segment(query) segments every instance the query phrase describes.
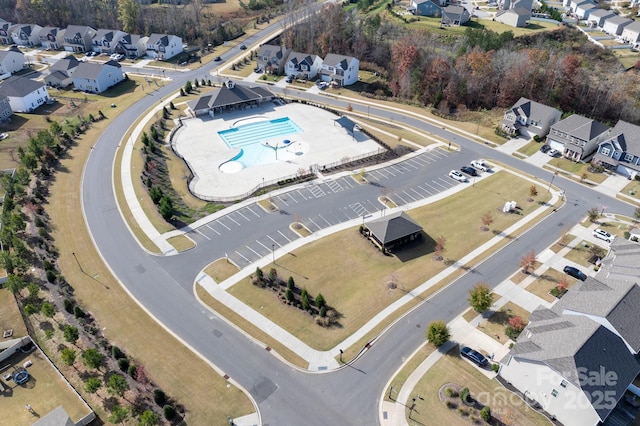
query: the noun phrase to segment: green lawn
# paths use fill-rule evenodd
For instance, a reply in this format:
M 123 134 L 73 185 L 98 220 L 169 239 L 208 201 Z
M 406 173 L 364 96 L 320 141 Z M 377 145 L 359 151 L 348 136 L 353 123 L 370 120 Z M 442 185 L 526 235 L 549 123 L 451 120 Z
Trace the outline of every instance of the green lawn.
M 529 157 L 538 152 L 543 143 L 539 142 L 537 142 L 532 140 L 519 149 L 517 151 Z
M 577 281 L 576 279 L 554 269 L 550 268 L 546 271 L 530 284 L 526 288 L 527 291 L 549 302 L 553 302 L 557 299 L 548 292 L 555 287 L 564 279 L 567 285 L 567 288 L 571 288 Z
M 588 261 L 591 256 L 589 249 L 591 243 L 583 240 L 570 250 L 564 257 L 576 263 L 585 267 L 590 267 L 591 265 Z
M 257 288 L 246 279 L 234 285 L 229 291 L 241 300 L 312 346 L 320 350 L 330 349 L 351 334 L 384 308 L 437 273 L 538 207 L 538 202 L 525 202 L 530 183 L 505 172 L 499 172 L 455 195 L 409 212 L 410 216 L 423 227 L 425 236 L 422 243 L 398 252 L 396 256 L 383 256 L 353 228 L 332 235 L 302 247 L 277 260 L 277 264 L 264 267 L 265 272 L 274 266 L 285 282 L 292 275 L 298 287 L 305 287 L 313 297 L 321 291 L 329 305 L 333 306 L 341 315 L 340 326 L 328 329 L 318 326 L 306 313 L 281 303 L 272 291 Z M 433 259 L 434 239 L 441 235 L 446 238 L 445 263 Z M 500 209 L 506 200 L 522 200 L 519 214 L 503 214 Z M 487 210 L 495 218 L 490 232 L 480 232 L 481 218 Z M 452 215 L 448 212 L 465 210 L 470 204 L 475 208 L 467 215 Z M 388 284 L 393 274 L 398 283 L 396 289 L 390 289 Z M 539 200 L 546 201 L 550 198 L 545 193 Z
M 628 183 L 621 192 L 621 193 L 638 200 L 640 201 L 640 181 L 636 180 L 633 180 Z
M 585 163 L 572 161 L 562 157 L 559 158 L 554 158 L 550 160 L 548 164 L 555 167 L 573 174 L 576 175 L 579 181 L 585 173 L 586 179 L 597 183 L 602 183 L 609 175 L 602 173 L 593 173 L 588 171 L 589 164 Z
M 509 338 L 505 333 L 505 329 L 509 324 L 509 320 L 514 317 L 518 316 L 526 323 L 528 322 L 529 312 L 512 302 L 508 302 L 496 312 L 495 312 L 486 320 L 482 322 L 478 328 L 486 334 L 491 337 L 502 343 L 506 342 Z

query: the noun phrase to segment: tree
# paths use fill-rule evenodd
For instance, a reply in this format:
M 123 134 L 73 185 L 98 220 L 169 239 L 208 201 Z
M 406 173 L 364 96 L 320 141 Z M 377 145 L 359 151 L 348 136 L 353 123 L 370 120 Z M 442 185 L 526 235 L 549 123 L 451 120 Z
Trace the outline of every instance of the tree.
M 129 386 L 126 380 L 123 375 L 117 374 L 113 374 L 109 377 L 108 384 L 108 392 L 115 395 L 122 397 L 129 388 Z
M 568 228 L 564 228 L 561 232 L 561 237 L 560 235 L 559 243 L 562 247 L 566 247 L 569 241 L 569 230 Z
M 175 212 L 172 201 L 168 196 L 163 196 L 160 202 L 159 207 L 159 211 L 164 220 L 169 221 L 173 217 Z
M 471 307 L 477 312 L 483 312 L 487 310 L 492 305 L 493 299 L 490 291 L 488 286 L 484 283 L 478 283 L 474 288 L 469 291 L 469 302 Z
M 73 344 L 77 343 L 76 342 L 79 338 L 79 333 L 77 328 L 73 326 L 69 325 L 65 325 L 63 332 L 64 339 L 68 342 Z
M 534 201 L 533 200 L 538 194 L 537 186 L 534 184 L 529 188 L 529 193 L 530 201 Z
M 295 296 L 292 290 L 288 288 L 287 288 L 285 292 L 285 296 L 287 300 L 287 301 L 292 302 L 295 300 Z
M 95 393 L 102 385 L 102 383 L 100 379 L 96 377 L 89 377 L 85 382 L 85 390 L 90 393 Z
M 184 89 L 184 91 L 188 94 L 190 94 L 193 89 L 191 81 L 187 81 L 185 84 Z
M 523 319 L 519 316 L 514 316 L 509 319 L 509 325 L 515 330 L 519 332 L 523 330 L 525 328 L 526 324 Z
M 176 412 L 175 408 L 171 405 L 166 405 L 163 407 L 163 411 L 164 417 L 168 420 L 172 420 L 174 417 L 175 419 Z
M 482 228 L 483 231 L 488 231 L 490 226 L 494 221 L 493 217 L 491 213 L 492 212 L 486 212 L 482 217 L 482 221 L 483 225 Z
M 103 364 L 104 360 L 104 355 L 100 353 L 96 348 L 90 348 L 85 351 L 82 356 L 85 365 L 90 368 L 99 368 Z
M 309 299 L 308 291 L 304 287 L 301 293 L 301 299 L 302 309 L 304 310 L 308 310 L 310 306 Z
M 77 354 L 75 350 L 71 348 L 64 348 L 61 352 L 61 358 L 65 365 L 70 366 L 72 366 L 75 362 Z
M 490 422 L 492 417 L 490 407 L 488 406 L 486 406 L 482 408 L 480 412 L 480 416 L 486 423 Z
M 440 236 L 436 238 L 436 244 L 434 248 L 434 259 L 438 261 L 444 260 L 443 259 L 443 254 L 446 250 L 445 246 L 446 240 L 444 236 Z
M 446 324 L 442 321 L 434 321 L 428 324 L 426 336 L 429 342 L 438 347 L 442 345 L 448 341 L 450 337 L 450 333 L 448 328 Z
M 326 306 L 326 302 L 325 299 L 321 293 L 320 293 L 316 296 L 315 300 L 315 304 L 318 309 L 321 309 Z
M 131 33 L 135 33 L 137 28 L 137 22 L 139 11 L 139 7 L 138 3 L 134 0 L 118 0 L 118 19 L 122 24 L 122 28 L 124 32 Z
M 30 316 L 38 312 L 38 308 L 33 304 L 31 303 L 27 303 L 24 307 L 24 313 L 28 316 Z
M 26 287 L 27 284 L 25 279 L 22 275 L 8 274 L 7 280 L 4 285 L 4 287 L 14 294 L 18 293 L 21 290 Z
M 295 282 L 293 277 L 291 275 L 288 279 L 287 286 L 287 288 L 293 291 L 295 288 Z
M 640 207 L 639 207 L 635 209 L 633 214 L 634 218 L 634 222 L 636 222 L 640 221 Z
M 112 408 L 110 416 L 108 418 L 109 422 L 116 424 L 117 423 L 124 423 L 124 422 L 129 415 L 129 410 L 126 408 L 119 405 L 116 405 Z
M 158 424 L 159 422 L 159 416 L 152 411 L 150 410 L 145 410 L 142 414 L 139 419 L 138 426 L 154 426 Z
M 598 209 L 599 208 L 594 207 L 590 209 L 589 209 L 587 213 L 588 213 L 588 218 L 591 223 L 595 223 L 599 217 L 600 215 Z
M 531 271 L 535 266 L 537 261 L 536 256 L 534 251 L 532 250 L 526 254 L 521 258 L 519 266 L 523 269 L 520 270 L 525 274 L 529 274 Z
M 41 308 L 41 314 L 48 318 L 52 318 L 55 315 L 56 311 L 55 306 L 51 303 L 47 301 L 46 301 L 42 303 Z

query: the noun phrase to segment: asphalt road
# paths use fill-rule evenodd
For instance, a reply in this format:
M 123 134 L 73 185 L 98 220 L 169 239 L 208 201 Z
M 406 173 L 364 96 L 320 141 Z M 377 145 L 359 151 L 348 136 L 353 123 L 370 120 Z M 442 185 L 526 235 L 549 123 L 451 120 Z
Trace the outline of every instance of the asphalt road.
M 558 238 L 560 230 L 584 217 L 588 209 L 606 204 L 608 211 L 631 215 L 633 208 L 621 202 L 559 177 L 555 181 L 567 194 L 567 204 L 541 222 L 532 230 L 453 283 L 449 288 L 423 304 L 405 317 L 385 335 L 362 357 L 350 367 L 326 374 L 303 373 L 287 366 L 197 304 L 192 293 L 192 284 L 196 274 L 206 263 L 232 250 L 244 253 L 243 247 L 261 241 L 291 223 L 291 217 L 285 214 L 271 215 L 244 223 L 239 229 L 208 239 L 201 237 L 197 249 L 177 256 L 161 257 L 147 254 L 133 238 L 119 213 L 108 176 L 113 176 L 113 157 L 122 136 L 137 117 L 162 98 L 178 90 L 185 80 L 199 77 L 217 64 L 211 64 L 203 69 L 177 76 L 174 82 L 145 98 L 117 117 L 96 143 L 85 168 L 82 192 L 83 206 L 87 222 L 96 245 L 118 279 L 160 322 L 245 387 L 257 402 L 265 425 L 370 425 L 378 423 L 378 399 L 386 382 L 406 357 L 424 342 L 424 325 L 437 318 L 449 321 L 465 309 L 468 289 L 481 280 L 495 285 L 512 274 L 523 254 L 529 250 L 539 251 Z M 462 147 L 462 152 L 440 159 L 428 167 L 390 177 L 381 184 L 400 197 L 404 193 L 417 195 L 411 190 L 445 176 L 447 171 L 480 157 L 494 159 L 533 175 L 549 180 L 552 174 L 457 135 L 454 141 Z M 324 196 L 298 200 L 294 213 L 305 223 L 320 221 L 318 216 L 339 218 L 338 212 L 357 209 L 348 206 L 358 203 L 373 208 L 382 188 L 375 185 L 360 185 L 341 191 L 326 191 Z M 355 110 L 391 119 L 396 123 L 405 123 L 451 140 L 455 136 L 442 128 L 424 123 L 404 114 L 352 104 Z M 330 104 L 346 106 L 346 102 L 316 95 L 306 95 Z

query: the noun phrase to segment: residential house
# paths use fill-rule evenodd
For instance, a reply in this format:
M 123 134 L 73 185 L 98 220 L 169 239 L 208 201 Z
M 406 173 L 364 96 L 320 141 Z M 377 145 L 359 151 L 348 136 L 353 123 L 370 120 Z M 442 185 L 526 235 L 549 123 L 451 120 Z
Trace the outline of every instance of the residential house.
M 10 76 L 10 75 L 23 69 L 25 62 L 25 57 L 23 53 L 15 46 L 11 46 L 10 48 L 4 51 L 0 51 L 0 78 L 5 78 Z
M 4 21 L 0 21 L 0 43 L 6 45 L 10 45 L 14 44 L 11 34 L 9 30 L 12 26 L 13 24 L 9 22 Z
M 522 97 L 515 103 L 513 107 L 505 112 L 501 127 L 503 130 L 513 136 L 520 135 L 531 138 L 535 136 L 542 137 L 548 134 L 551 126 L 559 121 L 561 117 L 561 112 L 556 109 Z
M 621 337 L 598 321 L 602 319 L 580 314 L 563 314 L 559 305 L 551 309 L 540 307 L 532 312 L 527 325 L 503 362 L 499 372 L 501 379 L 520 391 L 528 402 L 536 404 L 565 426 L 595 426 L 601 424 L 610 414 L 640 371 L 640 365 Z M 624 310 L 637 322 L 637 305 Z
M 516 8 L 497 12 L 494 18 L 496 22 L 497 21 L 513 27 L 525 27 L 531 19 L 531 11 L 521 8 Z
M 634 45 L 640 42 L 640 21 L 635 21 L 630 24 L 624 27 L 621 36 L 621 38 L 624 42 L 629 43 Z
M 640 171 L 640 126 L 636 125 L 620 120 L 608 133 L 603 141 L 599 143 L 597 151 L 592 163 L 601 165 L 610 170 L 614 171 L 630 178 L 634 178 Z
M 517 0 L 510 4 L 509 10 L 510 9 L 523 9 L 528 11 L 531 12 L 533 8 L 533 0 Z
M 265 102 L 270 102 L 274 97 L 273 93 L 265 87 L 259 86 L 253 86 L 239 85 L 230 80 L 221 87 L 214 89 L 199 98 L 187 103 L 187 113 L 193 116 L 207 114 L 212 117 L 228 109 L 243 107 L 256 107 Z
M 136 59 L 146 54 L 147 45 L 148 37 L 144 36 L 129 34 L 125 34 L 120 40 L 116 49 L 117 53 L 125 55 L 126 58 L 132 59 Z
M 4 121 L 9 119 L 13 113 L 9 100 L 7 96 L 0 96 L 0 121 Z
M 64 44 L 64 50 L 69 52 L 82 53 L 87 52 L 92 50 L 93 37 L 95 36 L 96 30 L 88 26 L 69 25 L 65 31 L 63 36 Z
M 590 0 L 585 0 L 576 5 L 574 13 L 578 19 L 582 20 L 587 19 L 591 11 L 597 10 L 597 4 Z
M 40 44 L 39 34 L 42 29 L 42 27 L 36 24 L 19 24 L 11 26 L 10 31 L 13 43 L 19 46 L 31 47 L 36 46 Z
M 111 54 L 115 53 L 117 47 L 120 41 L 127 33 L 117 30 L 99 29 L 96 34 L 93 38 L 92 46 L 92 50 L 95 52 L 111 55 Z
M 602 28 L 602 31 L 608 34 L 613 35 L 621 35 L 625 27 L 631 24 L 633 20 L 616 15 L 606 19 Z
M 411 0 L 409 10 L 414 14 L 419 16 L 436 17 L 442 17 L 442 8 L 444 5 L 437 0 Z
M 280 45 L 272 45 L 267 44 L 260 46 L 260 47 L 257 53 L 257 64 L 267 73 L 279 75 L 283 74 L 284 70 L 284 66 L 290 52 L 290 50 Z
M 605 20 L 615 16 L 615 14 L 609 10 L 603 9 L 598 9 L 590 12 L 588 17 L 587 22 L 590 26 L 602 28 L 604 24 Z
M 32 112 L 41 105 L 50 100 L 48 92 L 44 84 L 28 78 L 19 76 L 12 76 L 0 84 L 0 98 L 7 96 L 13 113 L 22 112 Z
M 148 39 L 146 53 L 150 57 L 159 60 L 167 60 L 180 53 L 183 51 L 182 39 L 179 37 L 174 35 L 156 34 L 151 34 Z
M 117 61 L 110 60 L 105 63 L 98 63 L 84 62 L 80 63 L 73 73 L 72 78 L 73 84 L 76 89 L 87 92 L 96 93 L 101 93 L 120 82 L 124 80 L 124 75 L 121 66 Z
M 597 149 L 598 145 L 607 135 L 609 127 L 597 121 L 582 116 L 577 114 L 574 114 L 552 125 L 547 139 L 549 145 L 560 152 L 567 158 L 577 162 L 583 160 L 591 154 Z
M 633 234 L 631 234 L 629 239 L 617 238 L 609 245 L 610 250 L 607 256 L 601 261 L 599 273 L 597 273 L 596 278 L 604 277 L 608 279 L 619 281 L 630 281 L 633 283 L 637 283 L 640 272 L 640 245 L 636 240 L 632 238 Z M 638 235 L 637 231 L 634 232 Z
M 45 77 L 45 84 L 50 87 L 65 88 L 72 84 L 72 77 L 74 72 L 80 63 L 73 55 L 70 55 L 65 58 L 59 60 L 50 67 L 50 74 Z
M 442 16 L 441 23 L 446 26 L 458 26 L 463 25 L 470 20 L 470 15 L 468 11 L 465 7 L 461 6 L 456 6 L 450 5 L 442 8 Z
M 323 81 L 333 83 L 339 86 L 348 86 L 357 82 L 358 81 L 359 65 L 359 60 L 353 57 L 329 53 L 323 61 L 320 72 L 320 76 Z
M 39 32 L 38 36 L 40 43 L 45 50 L 59 50 L 63 47 L 64 40 L 63 38 L 65 30 L 58 27 L 45 27 Z
M 293 76 L 297 78 L 309 80 L 316 77 L 322 65 L 323 60 L 319 56 L 296 52 L 291 52 L 288 57 L 285 66 L 285 73 L 289 76 Z

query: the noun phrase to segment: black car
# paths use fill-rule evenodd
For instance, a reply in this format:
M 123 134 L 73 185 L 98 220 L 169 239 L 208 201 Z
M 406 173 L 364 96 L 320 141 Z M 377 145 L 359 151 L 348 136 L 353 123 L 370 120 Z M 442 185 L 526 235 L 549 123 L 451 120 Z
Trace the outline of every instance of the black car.
M 582 281 L 585 281 L 587 277 L 583 272 L 576 268 L 571 266 L 565 266 L 563 270 L 566 274 L 578 279 Z
M 263 70 L 262 69 L 260 66 L 258 66 L 254 68 L 254 72 L 257 73 L 262 73 Z
M 221 61 L 222 60 L 220 56 L 216 56 L 214 59 L 215 62 Z
M 247 49 L 246 45 L 242 44 L 239 46 L 240 51 L 241 50 L 245 50 Z
M 552 148 L 548 145 L 546 144 L 541 146 L 540 150 L 542 153 L 546 153 Z
M 464 166 L 460 168 L 461 171 L 471 176 L 475 176 L 474 177 L 478 175 L 477 170 L 472 167 L 468 166 Z
M 488 360 L 481 354 L 475 350 L 468 347 L 462 347 L 460 351 L 461 355 L 462 356 L 470 360 L 476 364 L 480 367 L 484 367 L 488 364 Z

